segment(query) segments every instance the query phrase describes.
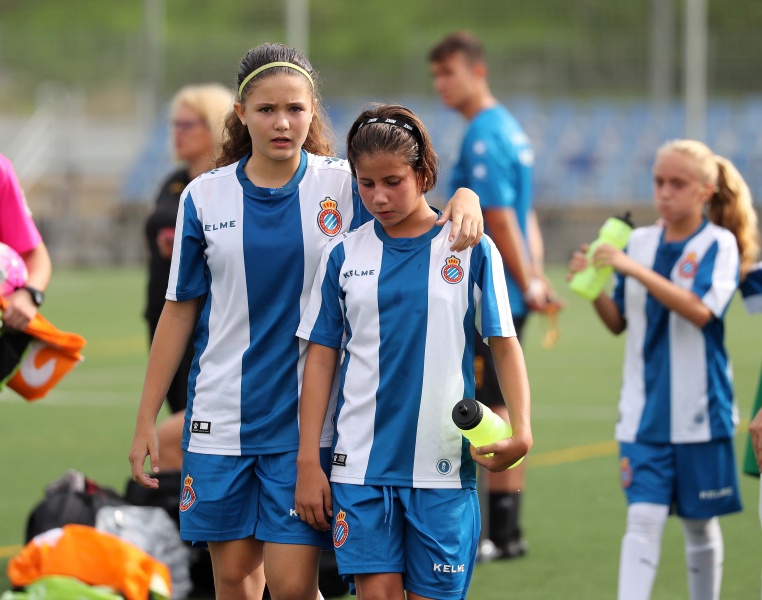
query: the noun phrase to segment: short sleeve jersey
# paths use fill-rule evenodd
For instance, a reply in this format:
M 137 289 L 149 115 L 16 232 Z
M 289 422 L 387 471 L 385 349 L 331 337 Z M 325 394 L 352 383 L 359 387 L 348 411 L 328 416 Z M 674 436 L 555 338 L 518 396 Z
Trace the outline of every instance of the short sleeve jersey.
M 335 241 L 325 250 L 308 305 L 296 335 L 307 340 L 338 349 L 345 343 L 337 413 L 331 481 L 341 483 L 429 488 L 474 488 L 475 470 L 468 444 L 450 418 L 453 407 L 464 397 L 474 397 L 473 342 L 477 331 L 485 338 L 515 336 L 500 255 L 486 235 L 476 247 L 455 255 L 449 248 L 450 222 L 416 238 L 390 238 L 376 221 Z
M 666 278 L 679 287 L 694 292 L 711 311 L 713 316 L 702 329 L 661 304 L 634 278 L 620 276 L 614 292 L 614 299 L 627 323 L 627 338 L 616 437 L 625 442 L 668 443 L 693 443 L 732 438 L 738 419 L 732 384 L 731 368 L 724 342 L 724 315 L 739 281 L 739 255 L 735 238 L 728 230 L 705 221 L 697 232 L 681 242 L 664 242 L 664 228 L 659 225 L 637 229 L 632 233 L 627 251 L 629 257 Z
M 525 239 L 527 234 L 527 219 L 532 207 L 532 173 L 534 161 L 534 154 L 526 134 L 511 113 L 501 104 L 479 112 L 470 122 L 462 142 L 459 158 L 452 171 L 451 192 L 460 187 L 468 187 L 479 195 L 482 210 L 512 208 L 515 212 L 519 226 Z M 522 293 L 512 276 L 506 271 L 506 276 L 513 315 L 517 317 L 524 316 L 527 312 Z
M 762 312 L 762 261 L 752 266 L 743 282 L 740 286 L 740 290 L 742 294 L 744 305 L 749 313 L 758 313 Z
M 303 153 L 297 172 L 285 186 L 276 190 L 257 188 L 243 172 L 249 155 L 236 164 L 209 171 L 192 181 L 183 193 L 179 207 L 167 299 L 178 301 L 202 298 L 198 320 L 194 332 L 194 357 L 189 378 L 183 448 L 192 452 L 227 455 L 250 455 L 279 453 L 298 449 L 298 402 L 307 343 L 294 336 L 325 244 L 335 236 L 369 218 L 353 188 L 352 178 L 346 161 Z M 323 443 L 330 445 L 333 427 L 327 419 Z
M 32 219 L 31 214 L 11 162 L 4 156 L 0 154 L 0 241 L 14 249 L 21 255 L 37 247 L 41 241 L 40 235 Z

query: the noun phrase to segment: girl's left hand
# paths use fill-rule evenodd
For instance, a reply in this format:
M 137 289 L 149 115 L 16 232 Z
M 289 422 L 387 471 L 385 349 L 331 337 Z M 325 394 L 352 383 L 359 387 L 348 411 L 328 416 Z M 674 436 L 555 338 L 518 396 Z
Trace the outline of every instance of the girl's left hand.
M 513 466 L 522 458 L 527 454 L 532 445 L 531 435 L 528 439 L 524 436 L 518 436 L 514 434 L 513 437 L 504 439 L 482 447 L 476 448 L 472 445 L 470 449 L 472 457 L 476 463 L 481 465 L 493 472 L 499 472 L 504 471 Z M 494 454 L 487 458 L 486 454 Z
M 593 258 L 593 263 L 597 269 L 606 266 L 612 266 L 618 272 L 624 275 L 628 274 L 629 267 L 635 263 L 628 257 L 626 253 L 608 244 L 601 244 L 595 251 Z
M 435 223 L 440 226 L 444 225 L 448 220 L 452 220 L 452 226 L 449 241 L 454 242 L 450 248 L 453 251 L 460 252 L 479 243 L 484 233 L 484 220 L 477 195 L 472 191 L 466 188 L 459 188 L 442 211 L 441 218 Z
M 15 330 L 22 331 L 26 328 L 37 313 L 38 309 L 32 300 L 28 291 L 24 289 L 19 289 L 8 295 L 0 324 Z

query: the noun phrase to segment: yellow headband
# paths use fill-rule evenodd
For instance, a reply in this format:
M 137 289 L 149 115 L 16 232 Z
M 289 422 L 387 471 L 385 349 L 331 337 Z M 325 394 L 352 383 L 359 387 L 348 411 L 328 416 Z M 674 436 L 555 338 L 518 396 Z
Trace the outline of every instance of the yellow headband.
M 287 67 L 296 70 L 306 76 L 312 86 L 314 91 L 314 83 L 309 73 L 305 69 L 298 65 L 287 62 L 271 62 L 256 69 L 244 79 L 239 88 L 239 96 L 242 96 L 243 90 L 248 82 L 254 77 L 260 73 L 268 69 L 278 67 Z

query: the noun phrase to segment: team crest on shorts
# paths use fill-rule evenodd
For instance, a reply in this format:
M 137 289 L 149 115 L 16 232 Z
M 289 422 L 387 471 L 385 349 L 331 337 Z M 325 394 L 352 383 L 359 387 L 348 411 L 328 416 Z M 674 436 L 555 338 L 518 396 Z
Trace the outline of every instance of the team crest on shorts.
M 456 284 L 463 280 L 464 272 L 460 264 L 461 261 L 453 255 L 446 259 L 446 263 L 441 272 L 443 278 L 447 283 Z
M 193 505 L 196 499 L 196 494 L 192 487 L 193 479 L 188 473 L 184 480 L 184 484 L 181 495 L 180 506 L 179 505 L 180 511 L 185 512 Z
M 696 253 L 691 251 L 681 262 L 678 267 L 678 271 L 681 277 L 686 278 L 690 278 L 695 277 L 696 272 L 697 268 Z
M 324 200 L 319 203 L 322 209 L 317 218 L 319 228 L 328 236 L 333 237 L 340 231 L 342 223 L 342 217 L 340 213 L 337 209 L 338 203 L 327 195 Z
M 349 529 L 348 524 L 345 519 L 346 515 L 345 511 L 341 510 L 337 514 L 333 532 L 333 537 L 334 547 L 337 548 L 341 547 L 347 539 L 349 534 Z
M 633 474 L 631 466 L 627 457 L 623 457 L 620 461 L 620 471 L 621 483 L 623 488 L 627 488 L 631 485 L 632 481 Z

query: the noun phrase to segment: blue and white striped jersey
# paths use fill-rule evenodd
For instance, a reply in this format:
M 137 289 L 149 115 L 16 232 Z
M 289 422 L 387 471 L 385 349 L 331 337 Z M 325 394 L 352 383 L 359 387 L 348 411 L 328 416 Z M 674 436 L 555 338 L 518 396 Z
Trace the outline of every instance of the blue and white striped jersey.
M 331 243 L 324 252 L 307 308 L 296 335 L 313 342 L 338 349 L 346 342 L 339 395 L 331 481 L 343 483 L 431 488 L 475 487 L 475 466 L 469 454 L 469 446 L 451 420 L 451 410 L 463 397 L 474 397 L 473 351 L 475 335 L 507 337 L 515 335 L 501 259 L 496 248 L 486 235 L 477 246 L 454 256 L 447 238 L 451 228 L 450 222 L 416 238 L 390 238 L 375 220 Z
M 739 287 L 742 294 L 744 305 L 749 313 L 758 313 L 762 312 L 762 262 L 758 262 L 751 268 L 743 282 Z
M 451 193 L 460 187 L 468 187 L 479 195 L 482 210 L 508 208 L 514 209 L 519 226 L 526 239 L 527 232 L 527 217 L 532 207 L 532 173 L 534 162 L 534 154 L 527 136 L 512 114 L 502 105 L 496 105 L 477 114 L 469 124 L 462 143 L 459 158 L 453 169 L 451 179 Z M 513 315 L 517 317 L 525 316 L 528 310 L 518 285 L 506 269 L 506 276 Z
M 732 384 L 731 367 L 724 344 L 724 315 L 739 282 L 739 255 L 735 238 L 731 232 L 706 220 L 695 233 L 685 240 L 674 242 L 663 242 L 664 228 L 658 225 L 636 229 L 632 234 L 627 253 L 634 260 L 668 279 L 677 286 L 694 292 L 715 316 L 702 328 L 666 308 L 649 294 L 644 286 L 632 277 L 619 278 L 613 297 L 627 322 L 627 337 L 616 438 L 625 442 L 674 443 L 692 443 L 731 438 L 738 420 Z
M 190 375 L 183 448 L 200 454 L 243 455 L 278 453 L 298 449 L 298 402 L 307 344 L 294 336 L 307 300 L 324 245 L 336 235 L 370 218 L 355 191 L 346 161 L 312 155 L 303 151 L 297 173 L 285 186 L 274 191 L 255 187 L 243 171 L 249 155 L 238 163 L 207 172 L 190 183 L 181 197 L 167 299 L 181 301 L 202 297 L 200 314 L 194 333 L 195 354 Z M 328 421 L 323 439 L 326 446 L 332 438 L 332 427 Z

